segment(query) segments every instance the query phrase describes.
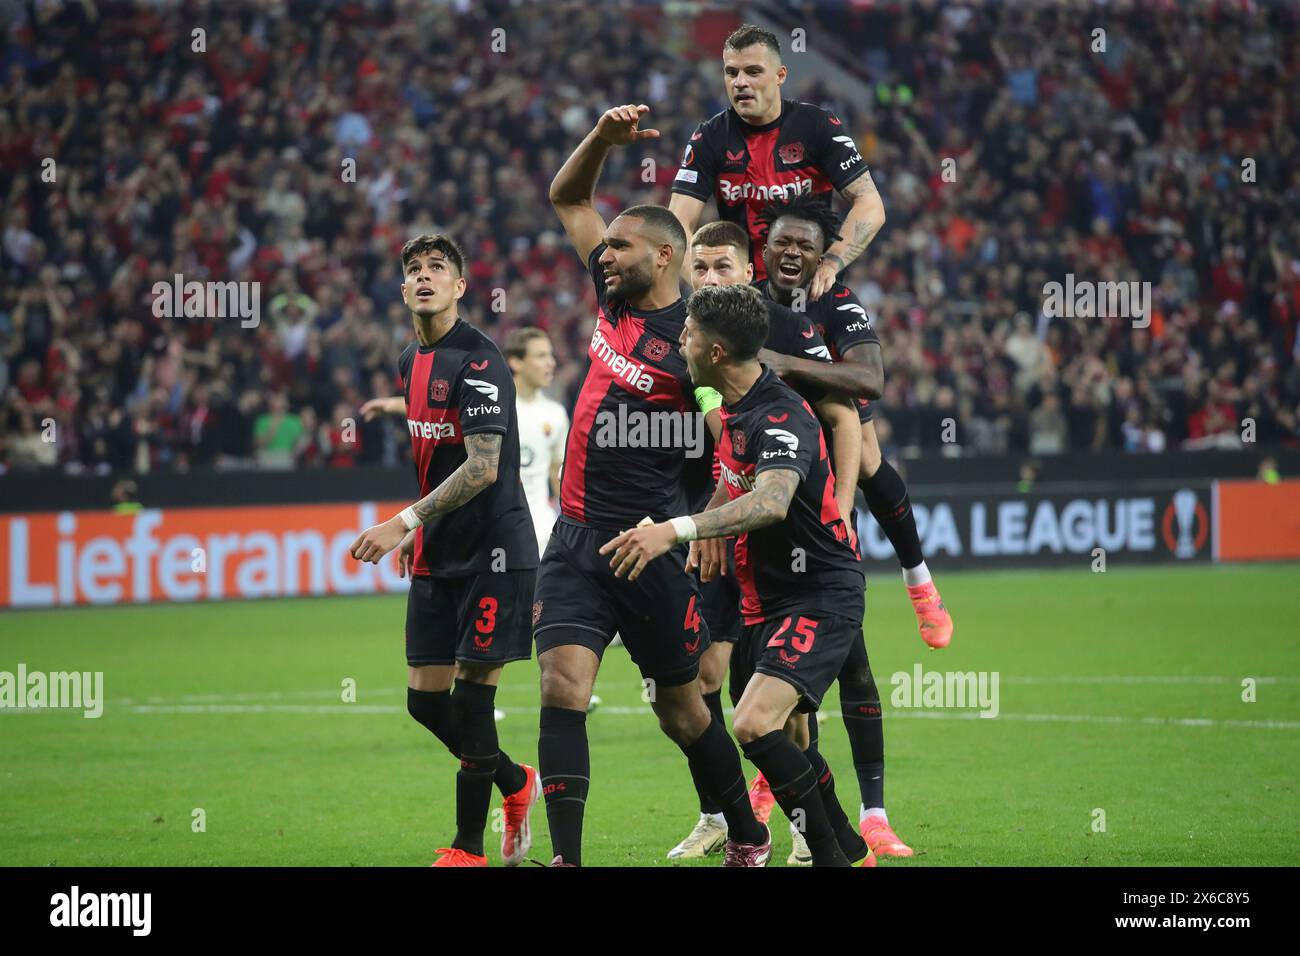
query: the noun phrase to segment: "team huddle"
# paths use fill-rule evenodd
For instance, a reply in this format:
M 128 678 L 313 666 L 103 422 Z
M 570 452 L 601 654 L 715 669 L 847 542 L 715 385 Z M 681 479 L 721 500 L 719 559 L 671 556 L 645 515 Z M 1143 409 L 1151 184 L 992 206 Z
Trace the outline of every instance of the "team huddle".
M 770 814 L 778 804 L 792 827 L 791 865 L 876 866 L 878 857 L 912 855 L 885 815 L 882 712 L 864 641 L 865 586 L 853 516 L 858 489 L 898 554 L 922 638 L 934 648 L 948 644 L 953 625 L 926 568 L 904 482 L 879 453 L 870 406 L 883 390 L 883 358 L 869 316 L 838 274 L 865 249 L 884 222 L 884 210 L 865 162 L 832 113 L 779 97 L 786 75 L 775 35 L 747 25 L 726 39 L 722 59 L 730 108 L 700 125 L 685 148 L 669 206 L 634 205 L 606 224 L 592 198 L 609 150 L 659 136 L 642 125 L 649 107 L 629 105 L 607 110 L 551 182 L 550 200 L 595 289 L 598 311 L 572 422 L 541 393 L 555 368 L 546 334 L 532 328 L 513 332 L 504 352 L 456 313 L 466 288 L 464 255 L 449 236 L 418 236 L 402 248 L 402 295 L 417 336 L 397 360 L 404 396 L 370 403 L 364 411 L 405 415 L 422 498 L 391 519 L 364 532 L 351 548 L 357 560 L 377 562 L 394 549 L 411 583 L 407 612 L 408 711 L 461 761 L 456 780 L 456 835 L 434 866 L 485 866 L 484 833 L 494 787 L 503 798 L 502 859 L 517 866 L 531 847 L 530 810 L 544 794 L 555 867 L 581 865 L 585 805 L 591 782 L 586 719 L 604 650 L 618 638 L 640 671 L 662 730 L 684 753 L 700 802 L 700 819 L 668 856 L 674 860 L 723 852 L 725 866 L 765 866 L 772 853 Z M 505 664 L 533 656 L 540 667 L 541 703 L 537 768 L 516 762 L 499 749 L 494 715 L 495 692 Z M 855 827 L 836 797 L 835 776 L 818 750 L 817 710 L 836 682 L 862 803 Z M 633 440 L 629 432 L 645 423 L 704 421 L 705 454 L 688 454 L 684 443 Z M 833 190 L 852 204 L 842 223 L 830 207 Z M 734 708 L 729 734 L 720 698 L 725 679 Z M 710 197 L 717 200 L 718 220 L 697 226 Z M 741 754 L 759 773 L 746 785 Z

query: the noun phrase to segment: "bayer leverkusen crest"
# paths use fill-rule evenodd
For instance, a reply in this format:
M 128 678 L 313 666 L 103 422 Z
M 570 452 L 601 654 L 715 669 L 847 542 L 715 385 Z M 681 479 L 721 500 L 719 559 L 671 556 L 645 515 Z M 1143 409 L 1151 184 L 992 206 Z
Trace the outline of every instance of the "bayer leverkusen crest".
M 667 341 L 654 337 L 650 337 L 644 342 L 641 349 L 644 355 L 652 362 L 660 362 L 667 356 L 671 350 L 671 346 Z
M 746 437 L 743 431 L 737 430 L 731 433 L 731 442 L 733 453 L 738 456 L 743 455 L 746 449 Z
M 441 403 L 447 401 L 449 390 L 449 384 L 447 380 L 438 379 L 431 382 L 429 389 L 429 398 L 431 402 Z
M 778 155 L 782 163 L 789 165 L 794 165 L 803 164 L 805 157 L 805 153 L 804 146 L 801 142 L 783 145 L 778 148 Z

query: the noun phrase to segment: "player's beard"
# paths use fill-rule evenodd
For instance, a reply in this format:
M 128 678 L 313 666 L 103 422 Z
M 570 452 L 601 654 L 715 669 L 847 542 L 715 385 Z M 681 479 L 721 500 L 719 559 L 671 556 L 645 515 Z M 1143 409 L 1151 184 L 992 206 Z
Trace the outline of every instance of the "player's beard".
M 648 268 L 634 266 L 618 271 L 619 281 L 616 288 L 610 290 L 609 298 L 629 302 L 642 296 L 649 292 L 653 285 L 653 279 Z

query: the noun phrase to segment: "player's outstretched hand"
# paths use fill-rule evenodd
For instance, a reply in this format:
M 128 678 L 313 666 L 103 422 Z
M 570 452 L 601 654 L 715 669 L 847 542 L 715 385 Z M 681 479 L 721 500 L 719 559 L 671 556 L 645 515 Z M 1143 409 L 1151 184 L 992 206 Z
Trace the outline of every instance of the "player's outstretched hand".
M 364 420 L 368 422 L 372 420 L 378 416 L 387 412 L 387 399 L 381 398 L 377 398 L 366 401 L 362 406 L 360 410 Z
M 399 546 L 398 563 L 399 577 L 407 577 L 413 573 L 413 558 L 415 537 L 419 529 L 413 529 L 406 534 Z
M 639 129 L 638 125 L 642 116 L 649 112 L 650 107 L 644 104 L 636 105 L 629 104 L 608 109 L 599 119 L 596 127 L 597 135 L 602 139 L 614 145 L 627 145 L 640 140 L 660 137 L 658 129 Z
M 376 564 L 387 554 L 400 544 L 407 533 L 407 528 L 399 517 L 395 517 L 383 523 L 370 528 L 361 534 L 351 547 L 350 553 L 356 560 Z
M 622 533 L 605 544 L 598 551 L 603 555 L 613 552 L 610 564 L 616 577 L 625 577 L 630 581 L 635 581 L 650 561 L 668 552 L 676 543 L 676 532 L 670 523 L 665 522 L 636 528 Z

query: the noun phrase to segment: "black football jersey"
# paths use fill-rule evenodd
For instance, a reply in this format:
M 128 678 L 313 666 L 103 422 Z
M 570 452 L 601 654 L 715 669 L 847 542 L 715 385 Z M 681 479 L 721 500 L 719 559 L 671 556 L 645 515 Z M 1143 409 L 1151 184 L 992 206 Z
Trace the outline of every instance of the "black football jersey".
M 514 381 L 504 358 L 490 337 L 461 319 L 440 339 L 430 346 L 408 345 L 399 358 L 399 373 L 404 390 L 413 458 L 422 498 L 434 490 L 466 460 L 464 437 L 479 433 L 497 433 L 503 436 L 496 481 L 460 507 L 424 524 L 414 548 L 414 573 L 439 577 L 453 577 L 495 570 L 523 570 L 539 566 L 536 539 L 520 476 L 520 455 Z
M 841 361 L 845 353 L 854 346 L 866 343 L 879 345 L 880 341 L 874 328 L 872 320 L 856 295 L 849 287 L 838 281 L 819 299 L 813 300 L 809 295 L 802 298 L 803 310 L 795 314 L 805 316 L 817 330 L 829 350 L 831 361 Z M 756 287 L 771 301 L 776 301 L 771 292 L 768 279 L 755 282 Z
M 850 540 L 849 530 L 840 516 L 834 493 L 834 479 L 821 425 L 806 402 L 767 368 L 747 393 L 733 406 L 722 405 L 723 432 L 718 454 L 724 484 L 731 501 L 751 491 L 764 470 L 785 468 L 797 472 L 800 480 L 784 521 L 739 535 L 735 542 L 736 575 L 742 593 L 741 612 L 747 625 L 820 601 L 833 608 L 836 594 L 860 593 L 864 583 L 860 562 Z
M 781 115 L 769 125 L 750 126 L 730 107 L 699 125 L 685 150 L 671 190 L 705 201 L 716 195 L 719 218 L 742 225 L 749 235 L 756 278 L 767 276 L 761 254 L 766 232 L 754 219 L 769 202 L 782 201 L 804 194 L 826 194 L 843 189 L 869 169 L 848 132 L 835 115 L 815 105 L 783 99 Z
M 678 346 L 687 312 L 684 298 L 658 311 L 635 311 L 622 299 L 608 297 L 600 258 L 606 247 L 602 242 L 588 256 L 588 268 L 596 290 L 599 311 L 588 349 L 590 363 L 579 391 L 566 446 L 561 485 L 561 514 L 566 521 L 609 530 L 628 530 L 646 516 L 658 521 L 683 513 L 687 502 L 682 470 L 687 459 L 686 428 L 707 466 L 706 427 L 694 398 L 694 388 Z

